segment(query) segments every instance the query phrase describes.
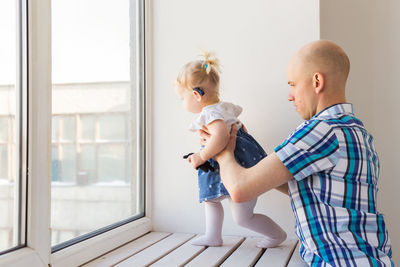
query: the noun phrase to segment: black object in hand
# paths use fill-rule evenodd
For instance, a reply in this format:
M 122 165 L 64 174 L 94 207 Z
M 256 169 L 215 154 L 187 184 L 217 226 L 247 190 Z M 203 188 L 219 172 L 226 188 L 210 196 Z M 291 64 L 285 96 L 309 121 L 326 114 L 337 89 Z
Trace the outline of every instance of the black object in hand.
M 200 164 L 197 168 L 196 166 L 197 171 L 199 168 L 203 171 L 206 172 L 211 171 L 215 171 L 215 169 L 211 165 L 209 161 L 206 161 L 206 162 L 201 165 Z M 188 154 L 183 156 L 184 159 L 186 159 L 191 155 L 195 153 L 190 153 Z

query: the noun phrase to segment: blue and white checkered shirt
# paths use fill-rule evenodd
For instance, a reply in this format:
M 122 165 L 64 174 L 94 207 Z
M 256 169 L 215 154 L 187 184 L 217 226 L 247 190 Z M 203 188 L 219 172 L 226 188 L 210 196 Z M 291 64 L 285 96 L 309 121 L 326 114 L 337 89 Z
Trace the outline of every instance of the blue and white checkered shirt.
M 352 105 L 347 103 L 334 105 L 329 107 L 303 123 L 279 146 L 275 148 L 275 152 L 294 177 L 288 183 L 292 207 L 296 222 L 296 232 L 301 242 L 300 253 L 303 259 L 311 266 L 394 266 L 391 257 L 392 253 L 391 246 L 383 215 L 378 213 L 376 205 L 377 190 L 377 182 L 379 175 L 379 159 L 374 147 L 373 138 L 364 127 L 361 121 L 354 117 Z

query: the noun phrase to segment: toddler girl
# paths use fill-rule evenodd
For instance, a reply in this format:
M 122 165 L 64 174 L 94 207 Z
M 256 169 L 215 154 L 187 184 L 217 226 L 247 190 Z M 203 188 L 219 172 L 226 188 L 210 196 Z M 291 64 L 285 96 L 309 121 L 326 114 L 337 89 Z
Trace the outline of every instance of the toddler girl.
M 224 213 L 221 201 L 225 198 L 229 198 L 233 217 L 236 223 L 260 234 L 264 237 L 256 246 L 264 248 L 277 246 L 286 239 L 286 233 L 271 219 L 264 215 L 252 213 L 258 199 L 242 203 L 236 203 L 231 200 L 228 193 L 220 179 L 218 163 L 212 159 L 215 155 L 222 151 L 229 141 L 230 129 L 233 124 L 238 124 L 238 129 L 235 152 L 235 158 L 241 165 L 247 168 L 251 167 L 267 155 L 255 139 L 244 130 L 238 118 L 242 111 L 242 107 L 226 102 L 221 102 L 219 98 L 219 60 L 209 53 L 203 52 L 204 59 L 188 62 L 179 75 L 176 82 L 176 90 L 183 102 L 185 110 L 196 114 L 201 113 L 198 117 L 190 126 L 189 130 L 196 131 L 203 128 L 212 135 L 201 151 L 191 155 L 188 160 L 194 168 L 208 161 L 215 170 L 206 172 L 200 169 L 198 171 L 199 197 L 201 202 L 205 202 L 206 231 L 204 235 L 193 240 L 191 244 L 203 246 L 222 246 L 222 236 L 221 236 Z

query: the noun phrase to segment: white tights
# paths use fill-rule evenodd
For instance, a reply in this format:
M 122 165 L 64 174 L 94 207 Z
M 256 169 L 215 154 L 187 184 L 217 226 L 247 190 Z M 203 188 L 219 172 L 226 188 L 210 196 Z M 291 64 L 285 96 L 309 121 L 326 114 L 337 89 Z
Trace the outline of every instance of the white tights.
M 253 199 L 252 201 L 241 203 L 236 203 L 229 198 L 233 219 L 239 225 L 263 235 L 263 239 L 258 242 L 257 246 L 263 248 L 275 247 L 281 243 L 286 239 L 286 234 L 284 230 L 271 219 L 267 216 L 260 214 L 254 214 L 253 210 L 256 204 L 257 199 Z M 220 198 L 205 202 L 206 233 L 192 241 L 192 245 L 209 246 L 222 246 L 222 227 L 224 216 L 224 211 L 221 202 L 222 198 Z

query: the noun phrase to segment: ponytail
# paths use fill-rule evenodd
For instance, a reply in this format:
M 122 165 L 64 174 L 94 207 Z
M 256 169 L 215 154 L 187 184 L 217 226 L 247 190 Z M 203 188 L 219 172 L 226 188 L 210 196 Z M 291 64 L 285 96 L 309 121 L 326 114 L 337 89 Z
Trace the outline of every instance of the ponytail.
M 218 58 L 216 58 L 215 53 L 206 51 L 207 50 L 202 50 L 202 55 L 204 58 L 204 68 L 207 74 L 210 74 L 211 71 L 214 67 L 214 70 L 218 73 L 220 73 L 220 67 Z

